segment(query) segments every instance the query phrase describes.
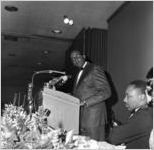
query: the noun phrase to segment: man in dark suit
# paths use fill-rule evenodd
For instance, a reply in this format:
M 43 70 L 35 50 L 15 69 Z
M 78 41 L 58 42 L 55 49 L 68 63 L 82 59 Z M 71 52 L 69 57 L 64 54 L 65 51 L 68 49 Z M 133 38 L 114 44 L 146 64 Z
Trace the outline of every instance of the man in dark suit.
M 127 123 L 123 125 L 115 127 L 113 127 L 109 138 L 109 142 L 116 145 L 123 144 L 124 144 L 128 147 L 125 148 L 132 149 L 148 149 L 149 147 L 149 141 L 150 133 L 152 129 L 153 125 L 153 118 L 150 107 L 148 107 L 147 98 L 145 91 L 146 89 L 146 82 L 140 80 L 136 80 L 136 81 L 131 82 L 126 89 L 124 101 L 128 110 L 132 112 L 130 115 L 130 116 Z
M 75 96 L 80 99 L 81 104 L 80 111 L 80 134 L 83 135 L 88 136 L 93 139 L 97 140 L 102 141 L 105 139 L 105 125 L 107 122 L 107 115 L 106 111 L 105 100 L 109 98 L 111 94 L 111 92 L 109 84 L 107 80 L 103 69 L 99 66 L 93 64 L 85 60 L 85 56 L 81 54 L 79 50 L 73 50 L 71 54 L 71 59 L 74 65 L 80 69 L 80 70 L 77 76 L 74 84 L 74 88 L 73 92 L 74 96 Z

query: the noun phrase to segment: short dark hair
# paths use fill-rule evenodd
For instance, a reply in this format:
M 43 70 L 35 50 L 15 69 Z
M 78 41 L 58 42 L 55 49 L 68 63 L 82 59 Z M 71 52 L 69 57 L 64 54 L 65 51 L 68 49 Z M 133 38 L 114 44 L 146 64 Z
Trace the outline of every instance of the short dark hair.
M 146 76 L 147 81 L 146 84 L 147 82 L 147 87 L 149 88 L 147 88 L 148 94 L 148 95 L 153 97 L 153 66 L 148 72 Z
M 148 79 L 154 78 L 153 77 L 153 67 L 151 68 L 150 69 L 147 74 L 146 77 Z
M 70 52 L 73 53 L 71 52 L 76 52 L 80 54 L 81 55 L 83 55 L 83 52 L 82 51 L 77 49 L 74 49 Z
M 137 80 L 130 82 L 129 85 L 132 85 L 136 88 L 140 89 L 141 93 L 144 94 L 145 94 L 146 86 L 146 82 L 142 80 Z

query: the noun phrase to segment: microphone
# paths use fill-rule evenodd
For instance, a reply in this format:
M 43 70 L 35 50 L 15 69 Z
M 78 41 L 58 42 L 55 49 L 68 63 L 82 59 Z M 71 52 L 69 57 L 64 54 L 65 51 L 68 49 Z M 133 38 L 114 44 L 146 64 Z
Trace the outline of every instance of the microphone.
M 62 81 L 60 82 L 64 83 L 73 76 L 69 75 L 65 75 L 60 77 L 58 82 Z
M 66 83 L 66 81 L 72 77 L 71 75 L 63 75 L 65 76 L 60 76 L 57 80 L 54 85 L 58 85 L 61 86 Z
M 58 85 L 62 86 L 62 84 L 67 83 L 65 82 L 73 76 L 70 75 L 64 75 L 59 77 L 53 78 L 53 79 L 49 81 L 49 85 L 52 86 Z
M 39 71 L 35 72 L 35 74 L 46 73 L 52 73 L 54 71 L 50 70 L 41 70 L 43 71 Z

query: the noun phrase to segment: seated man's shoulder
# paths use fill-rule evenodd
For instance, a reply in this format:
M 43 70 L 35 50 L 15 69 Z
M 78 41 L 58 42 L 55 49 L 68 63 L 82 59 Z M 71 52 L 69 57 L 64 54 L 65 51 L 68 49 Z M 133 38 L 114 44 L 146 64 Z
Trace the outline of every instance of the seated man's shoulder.
M 138 122 L 138 124 L 141 120 L 142 124 L 146 124 L 148 124 L 146 123 L 151 124 L 153 122 L 153 118 L 152 113 L 150 108 L 144 108 L 146 109 L 142 109 L 135 115 L 137 116 L 133 118 L 136 119 Z
M 149 107 L 143 109 L 142 108 L 140 112 L 146 116 L 149 116 L 153 114 L 153 108 Z
M 153 107 L 148 107 L 146 110 L 147 115 L 151 118 L 152 118 L 153 121 Z

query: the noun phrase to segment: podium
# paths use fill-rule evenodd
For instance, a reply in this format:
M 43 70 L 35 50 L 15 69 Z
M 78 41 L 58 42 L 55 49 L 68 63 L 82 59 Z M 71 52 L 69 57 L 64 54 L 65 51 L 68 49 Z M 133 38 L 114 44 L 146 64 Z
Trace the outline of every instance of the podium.
M 51 112 L 48 118 L 48 124 L 54 128 L 60 128 L 64 129 L 68 131 L 73 129 L 75 134 L 78 134 L 79 132 L 79 111 L 80 107 L 79 103 L 80 103 L 79 99 L 76 98 L 70 95 L 63 92 L 52 90 L 53 89 L 44 88 L 43 93 L 43 105 L 45 109 L 49 109 Z

